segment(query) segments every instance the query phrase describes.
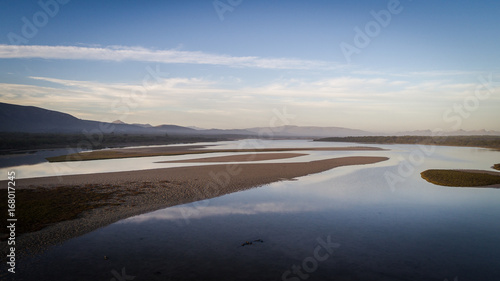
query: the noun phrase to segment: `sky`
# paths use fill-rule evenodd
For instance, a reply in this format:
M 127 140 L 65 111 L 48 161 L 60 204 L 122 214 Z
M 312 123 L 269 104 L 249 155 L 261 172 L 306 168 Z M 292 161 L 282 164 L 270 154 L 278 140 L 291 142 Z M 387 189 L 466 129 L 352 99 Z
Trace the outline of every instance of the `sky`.
M 34 106 L 65 112 L 82 119 L 105 121 L 121 120 L 127 123 L 172 124 L 205 128 L 242 128 L 284 125 L 313 126 L 332 126 L 383 132 L 419 130 L 500 130 L 500 1 L 363 0 L 339 1 L 315 0 L 234 0 L 108 1 L 48 0 L 32 1 L 2 0 L 0 6 L 0 102 Z

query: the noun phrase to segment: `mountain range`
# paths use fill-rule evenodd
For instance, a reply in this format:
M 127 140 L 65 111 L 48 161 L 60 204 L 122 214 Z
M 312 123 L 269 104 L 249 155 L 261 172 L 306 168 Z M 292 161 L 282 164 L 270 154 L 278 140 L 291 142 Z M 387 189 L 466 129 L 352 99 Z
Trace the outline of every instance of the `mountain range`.
M 414 135 L 425 136 L 432 135 L 431 130 L 401 132 L 393 134 L 377 133 L 354 129 L 335 127 L 295 126 L 291 125 L 275 127 L 258 127 L 243 129 L 203 129 L 196 127 L 187 127 L 170 124 L 155 126 L 148 124 L 128 124 L 119 120 L 112 122 L 104 122 L 79 119 L 69 114 L 37 107 L 17 105 L 0 102 L 0 132 L 46 133 L 93 133 L 97 132 L 121 134 L 183 135 L 190 136 L 226 136 L 257 137 L 301 137 L 306 138 L 327 137 L 363 136 L 386 135 Z M 500 135 L 500 132 L 483 130 L 469 131 L 458 130 L 453 132 L 448 132 L 444 135 Z

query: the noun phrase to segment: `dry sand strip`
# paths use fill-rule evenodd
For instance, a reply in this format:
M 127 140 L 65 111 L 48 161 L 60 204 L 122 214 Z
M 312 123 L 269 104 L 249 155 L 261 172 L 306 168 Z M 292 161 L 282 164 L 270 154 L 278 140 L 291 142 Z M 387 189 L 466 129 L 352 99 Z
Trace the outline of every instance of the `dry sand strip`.
M 140 194 L 123 198 L 124 202 L 119 205 L 111 205 L 84 212 L 79 218 L 54 224 L 35 232 L 25 234 L 18 237 L 18 250 L 21 255 L 38 253 L 50 246 L 84 234 L 122 219 L 171 206 L 212 198 L 239 191 L 283 180 L 287 180 L 311 174 L 322 172 L 339 166 L 371 164 L 387 160 L 387 157 L 343 157 L 309 162 L 291 163 L 265 163 L 225 164 L 169 168 L 124 172 L 119 172 L 83 175 L 73 175 L 58 177 L 49 177 L 26 179 L 16 179 L 17 190 L 25 188 L 68 186 L 76 188 L 86 185 L 92 185 L 112 191 L 119 189 L 136 189 L 145 192 Z M 4 189 L 7 185 L 5 181 L 1 181 L 0 187 Z M 2 243 L 1 249 L 5 251 L 6 243 Z
M 302 151 L 378 151 L 386 149 L 375 147 L 315 147 L 293 148 L 263 148 L 241 149 L 204 149 L 203 146 L 198 146 L 193 145 L 189 146 L 175 146 L 153 147 L 122 148 L 91 151 L 46 158 L 50 162 L 84 161 L 108 159 L 128 158 L 139 157 L 168 156 L 192 154 L 219 153 L 242 152 L 256 153 L 259 152 L 279 152 Z
M 251 154 L 235 155 L 215 157 L 202 158 L 181 160 L 167 161 L 160 161 L 155 163 L 194 163 L 215 162 L 246 162 L 255 161 L 272 160 L 292 158 L 302 156 L 308 155 L 309 154 L 295 153 L 259 153 L 257 154 Z

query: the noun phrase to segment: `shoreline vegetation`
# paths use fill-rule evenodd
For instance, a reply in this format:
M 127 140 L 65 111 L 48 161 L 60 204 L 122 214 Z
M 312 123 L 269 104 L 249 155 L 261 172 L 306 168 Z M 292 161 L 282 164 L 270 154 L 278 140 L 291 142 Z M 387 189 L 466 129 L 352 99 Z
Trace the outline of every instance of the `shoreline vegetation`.
M 477 147 L 487 148 L 499 150 L 500 148 L 500 136 L 363 136 L 361 137 L 333 137 L 316 139 L 313 141 L 336 142 L 350 142 L 376 144 L 414 144 L 431 145 L 454 146 Z
M 226 135 L 222 136 L 171 136 L 167 134 L 159 135 L 115 134 L 88 135 L 82 134 L 30 133 L 0 133 L 0 155 L 20 153 L 26 152 L 32 150 L 73 148 L 82 147 L 88 149 L 94 149 L 115 148 L 133 146 L 162 145 L 175 144 L 205 142 L 212 142 L 232 140 L 236 137 Z
M 168 207 L 217 197 L 227 194 L 257 187 L 279 181 L 288 180 L 329 170 L 338 167 L 352 165 L 366 165 L 388 160 L 387 157 L 371 157 L 352 156 L 305 162 L 281 163 L 262 163 L 220 164 L 108 173 L 44 177 L 40 178 L 20 179 L 16 181 L 16 189 L 19 211 L 18 218 L 19 250 L 22 255 L 36 254 L 48 247 L 62 242 L 68 239 L 79 236 L 122 219 Z M 180 217 L 179 224 L 203 210 L 187 207 L 187 213 Z M 6 229 L 2 229 L 0 233 L 3 241 L 6 237 Z M 0 181 L 0 190 L 8 185 L 4 181 Z M 5 200 L 6 192 L 0 192 L 0 200 Z M 2 212 L 1 219 L 5 219 L 7 212 Z M 2 251 L 6 243 L 2 243 Z
M 83 152 L 46 158 L 50 162 L 86 161 L 95 160 L 128 158 L 141 157 L 164 156 L 170 156 L 194 154 L 221 153 L 232 153 L 236 152 L 240 153 L 245 152 L 253 153 L 262 152 L 280 152 L 303 151 L 367 151 L 384 150 L 384 149 L 373 147 L 321 147 L 299 148 L 275 148 L 253 149 L 203 149 L 207 146 L 174 146 L 170 147 L 155 147 L 133 148 L 127 148 L 104 150 L 99 150 L 87 152 Z
M 454 170 L 434 169 L 430 169 L 425 171 L 421 173 L 421 177 L 427 181 L 434 184 L 443 186 L 462 187 L 473 187 L 496 188 L 500 188 L 500 172 L 494 172 L 479 170 Z

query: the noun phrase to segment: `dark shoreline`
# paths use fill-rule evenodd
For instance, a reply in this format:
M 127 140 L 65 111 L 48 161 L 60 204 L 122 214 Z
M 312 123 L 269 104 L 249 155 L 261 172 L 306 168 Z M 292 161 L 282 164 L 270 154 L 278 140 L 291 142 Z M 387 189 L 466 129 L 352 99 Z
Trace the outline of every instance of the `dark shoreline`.
M 487 136 L 372 136 L 350 137 L 334 137 L 314 139 L 314 141 L 333 142 L 349 142 L 371 144 L 412 144 L 431 145 L 446 146 L 469 147 L 476 147 L 500 150 L 500 136 L 491 136 L 485 135 Z
M 163 145 L 174 144 L 185 144 L 203 142 L 212 142 L 232 140 L 237 139 L 237 136 L 187 136 L 175 135 L 171 136 L 167 135 L 148 135 L 126 134 L 104 134 L 98 137 L 81 134 L 31 133 L 10 133 L 0 132 L 0 155 L 24 154 L 40 150 L 65 149 L 75 151 L 82 148 L 87 149 L 120 148 L 134 146 Z

